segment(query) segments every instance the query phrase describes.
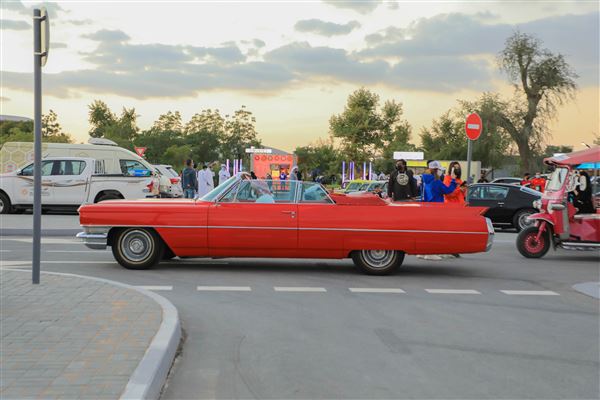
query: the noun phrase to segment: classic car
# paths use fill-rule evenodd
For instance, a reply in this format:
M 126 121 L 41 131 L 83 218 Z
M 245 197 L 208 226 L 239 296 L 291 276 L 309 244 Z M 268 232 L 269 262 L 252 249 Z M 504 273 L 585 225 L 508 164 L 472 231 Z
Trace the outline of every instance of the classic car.
M 127 269 L 146 269 L 165 259 L 180 257 L 245 257 L 341 259 L 351 257 L 356 265 L 366 273 L 380 275 L 391 273 L 402 264 L 405 254 L 439 254 L 474 253 L 488 251 L 492 245 L 494 232 L 490 220 L 482 216 L 486 209 L 474 207 L 456 207 L 450 214 L 444 204 L 402 203 L 389 203 L 375 195 L 351 196 L 340 194 L 329 194 L 320 184 L 311 182 L 268 180 L 250 180 L 246 174 L 238 174 L 199 199 L 150 199 L 135 201 L 107 201 L 100 204 L 83 205 L 80 209 L 80 223 L 85 230 L 77 235 L 91 249 L 104 249 L 109 245 L 116 260 Z
M 534 223 L 528 218 L 538 211 L 534 207 L 534 202 L 542 197 L 541 193 L 529 188 L 506 183 L 502 184 L 490 183 L 478 183 L 469 186 L 467 197 L 469 205 L 480 207 L 487 207 L 488 209 L 484 215 L 490 219 L 494 225 L 515 228 L 518 232 Z

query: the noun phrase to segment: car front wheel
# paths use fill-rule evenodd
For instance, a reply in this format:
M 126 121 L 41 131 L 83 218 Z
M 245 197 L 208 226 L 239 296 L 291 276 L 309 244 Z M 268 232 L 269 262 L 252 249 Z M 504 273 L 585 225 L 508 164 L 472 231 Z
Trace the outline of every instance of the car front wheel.
M 127 228 L 116 233 L 112 243 L 112 251 L 115 258 L 122 266 L 128 269 L 139 270 L 147 269 L 155 265 L 163 259 L 164 249 L 164 245 L 157 233 L 150 229 L 138 228 Z
M 551 238 L 550 231 L 546 230 L 538 239 L 539 227 L 535 226 L 531 226 L 522 230 L 517 237 L 516 244 L 517 244 L 517 248 L 521 255 L 527 258 L 542 258 L 548 251 L 551 244 Z
M 392 250 L 361 250 L 352 252 L 352 257 L 354 264 L 364 272 L 371 275 L 386 275 L 394 272 L 402 264 L 405 255 L 404 252 Z

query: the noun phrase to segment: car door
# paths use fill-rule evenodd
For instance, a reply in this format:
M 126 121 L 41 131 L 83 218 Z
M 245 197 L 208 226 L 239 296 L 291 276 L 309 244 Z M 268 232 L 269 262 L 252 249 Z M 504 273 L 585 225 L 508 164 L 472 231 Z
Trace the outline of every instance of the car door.
M 485 184 L 487 185 L 475 185 L 469 188 L 468 197 L 469 201 L 469 205 L 474 206 L 488 207 L 488 210 L 485 215 L 495 223 L 510 222 L 507 216 L 507 210 L 505 207 L 505 201 L 508 195 L 509 188 L 497 185 Z
M 56 171 L 53 171 L 52 179 L 54 183 L 54 203 L 61 205 L 78 205 L 83 203 L 86 198 L 88 186 L 87 176 L 91 175 L 87 169 L 94 167 L 87 165 L 86 161 L 82 160 L 56 160 Z
M 12 204 L 33 204 L 33 164 L 30 164 L 22 169 L 17 176 L 15 187 L 15 200 Z M 45 160 L 47 161 L 42 161 L 41 173 L 42 177 L 41 198 L 42 204 L 55 204 L 53 200 L 54 194 L 54 188 L 52 184 L 51 176 L 56 161 Z
M 296 182 L 255 180 L 244 180 L 209 207 L 208 222 L 208 236 L 209 252 L 210 256 L 225 257 L 231 256 L 246 257 L 296 257 L 298 248 L 298 238 L 297 207 L 295 200 Z

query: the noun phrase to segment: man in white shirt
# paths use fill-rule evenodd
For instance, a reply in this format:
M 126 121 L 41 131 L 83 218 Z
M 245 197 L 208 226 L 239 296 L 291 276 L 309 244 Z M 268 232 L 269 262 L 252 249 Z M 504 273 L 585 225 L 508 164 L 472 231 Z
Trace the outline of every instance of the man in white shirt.
M 220 185 L 232 176 L 231 175 L 229 171 L 228 171 L 225 164 L 221 164 L 221 170 L 220 170 L 218 175 L 219 179 L 218 185 Z
M 204 164 L 201 170 L 198 171 L 198 197 L 202 197 L 214 188 L 213 177 L 213 173 L 208 168 L 206 164 Z

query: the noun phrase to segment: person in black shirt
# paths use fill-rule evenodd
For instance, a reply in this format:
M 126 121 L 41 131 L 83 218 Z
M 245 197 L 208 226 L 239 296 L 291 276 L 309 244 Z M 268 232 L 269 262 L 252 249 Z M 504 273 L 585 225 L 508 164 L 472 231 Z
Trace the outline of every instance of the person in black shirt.
M 396 162 L 396 170 L 391 173 L 388 184 L 388 197 L 393 201 L 397 201 L 410 200 L 418 196 L 416 180 L 414 179 L 412 171 L 408 170 L 406 160 L 401 159 Z

